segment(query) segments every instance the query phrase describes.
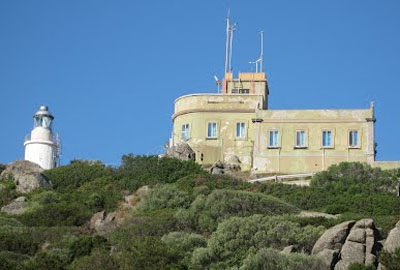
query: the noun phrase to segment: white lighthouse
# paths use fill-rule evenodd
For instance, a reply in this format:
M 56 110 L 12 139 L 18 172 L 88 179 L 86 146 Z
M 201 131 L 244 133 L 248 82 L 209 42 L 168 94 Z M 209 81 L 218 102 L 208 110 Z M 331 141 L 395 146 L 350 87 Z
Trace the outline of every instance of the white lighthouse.
M 34 127 L 32 131 L 31 130 L 31 135 L 26 138 L 24 143 L 25 149 L 25 160 L 33 162 L 39 165 L 44 169 L 50 169 L 55 167 L 58 165 L 60 148 L 60 144 L 58 136 L 53 134 L 52 129 L 52 122 L 54 118 L 52 114 L 49 111 L 47 106 L 41 106 L 39 110 L 35 114 L 33 117 L 34 119 Z

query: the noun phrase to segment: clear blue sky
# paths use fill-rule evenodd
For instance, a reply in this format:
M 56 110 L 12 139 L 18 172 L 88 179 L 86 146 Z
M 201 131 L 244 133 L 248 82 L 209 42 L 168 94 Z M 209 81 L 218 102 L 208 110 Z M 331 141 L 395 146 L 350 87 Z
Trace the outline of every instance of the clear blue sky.
M 30 132 L 33 124 L 32 116 L 41 104 L 48 105 L 55 117 L 54 130 L 60 134 L 63 144 L 62 164 L 68 164 L 71 159 L 96 159 L 111 165 L 118 165 L 123 154 L 158 154 L 170 136 L 172 125 L 171 120 L 174 99 L 185 94 L 217 91 L 213 76 L 222 77 L 224 65 L 225 21 L 227 10 L 231 9 L 231 19 L 238 23 L 233 46 L 233 66 L 235 72 L 251 71 L 253 67 L 248 62 L 257 59 L 259 51 L 259 30 L 265 31 L 265 67 L 270 87 L 270 109 L 285 109 L 368 108 L 372 99 L 376 105 L 376 137 L 379 160 L 400 160 L 400 146 L 398 138 L 400 131 L 399 79 L 400 75 L 400 0 L 348 0 L 326 1 L 307 0 L 259 1 L 178 0 L 140 1 L 67 0 L 14 1 L 0 0 L 0 92 L 1 96 L 0 163 L 8 163 L 24 157 L 23 137 Z

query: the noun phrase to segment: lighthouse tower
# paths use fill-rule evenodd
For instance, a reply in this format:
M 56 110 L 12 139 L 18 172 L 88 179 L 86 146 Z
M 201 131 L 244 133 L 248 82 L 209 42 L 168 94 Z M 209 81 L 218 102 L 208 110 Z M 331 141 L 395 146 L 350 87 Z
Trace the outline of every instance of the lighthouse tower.
M 41 106 L 34 116 L 34 127 L 29 136 L 25 139 L 24 147 L 25 145 L 25 160 L 33 162 L 39 165 L 44 169 L 50 169 L 56 167 L 58 164 L 59 157 L 60 147 L 58 136 L 53 134 L 51 126 L 54 118 L 52 114 L 49 111 L 47 106 Z

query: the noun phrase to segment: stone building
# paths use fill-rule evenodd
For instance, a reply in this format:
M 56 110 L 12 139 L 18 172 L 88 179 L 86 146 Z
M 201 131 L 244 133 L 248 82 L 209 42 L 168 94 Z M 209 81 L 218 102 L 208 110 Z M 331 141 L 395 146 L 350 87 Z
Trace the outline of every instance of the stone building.
M 256 73 L 240 73 L 238 78 L 234 78 L 232 73 L 226 73 L 220 94 L 195 94 L 183 96 L 175 100 L 175 109 L 172 117 L 173 123 L 173 131 L 171 141 L 171 146 L 183 142 L 189 144 L 196 154 L 196 162 L 203 164 L 211 164 L 219 160 L 226 162 L 239 159 L 242 170 L 256 170 L 260 172 L 288 173 L 314 172 L 323 170 L 331 165 L 344 161 L 356 161 L 374 163 L 375 157 L 374 125 L 375 121 L 373 103 L 370 108 L 354 110 L 268 110 L 268 96 L 269 92 L 265 72 Z
M 400 167 L 400 162 L 375 162 L 374 107 L 372 102 L 369 108 L 341 110 L 268 110 L 268 103 L 269 88 L 266 75 L 262 70 L 262 36 L 260 57 L 256 62 L 256 73 L 239 73 L 235 79 L 231 67 L 232 42 L 234 27 L 227 17 L 227 33 L 225 71 L 225 76 L 220 83 L 221 91 L 217 94 L 193 94 L 180 97 L 175 100 L 174 113 L 172 117 L 173 129 L 170 141 L 170 148 L 181 143 L 186 143 L 194 150 L 196 162 L 206 165 L 212 164 L 218 160 L 229 163 L 232 161 L 239 162 L 243 171 L 253 170 L 262 173 L 305 173 L 316 172 L 326 169 L 331 165 L 346 161 L 358 161 L 385 168 Z

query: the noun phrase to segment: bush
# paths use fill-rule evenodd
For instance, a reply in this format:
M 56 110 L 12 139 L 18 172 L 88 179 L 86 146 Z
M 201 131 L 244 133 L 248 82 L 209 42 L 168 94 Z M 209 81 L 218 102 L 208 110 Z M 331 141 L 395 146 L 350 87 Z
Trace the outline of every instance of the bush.
M 31 233 L 31 228 L 21 227 L 2 226 L 0 229 L 0 251 L 10 251 L 19 253 L 24 254 L 31 255 L 35 254 L 38 249 L 40 242 L 34 240 Z
M 139 209 L 143 211 L 152 211 L 165 208 L 178 208 L 182 207 L 185 208 L 190 205 L 190 198 L 188 193 L 177 188 L 176 185 L 170 184 L 166 184 L 162 185 L 159 185 L 152 189 L 142 200 L 139 205 Z
M 379 262 L 386 267 L 387 270 L 400 270 L 400 248 L 397 248 L 393 253 L 389 252 L 386 250 L 382 250 L 379 255 Z
M 28 226 L 80 226 L 90 219 L 91 213 L 84 207 L 78 203 L 63 201 L 56 203 L 48 204 L 44 204 L 30 211 L 25 212 L 17 218 L 23 223 Z
M 221 222 L 218 226 L 217 230 L 211 235 L 206 248 L 201 248 L 194 250 L 191 263 L 194 268 L 207 268 L 211 267 L 223 268 L 235 266 L 239 266 L 242 260 L 247 256 L 250 249 L 253 248 L 258 249 L 271 247 L 276 248 L 282 248 L 288 245 L 297 245 L 300 249 L 309 250 L 322 233 L 324 229 L 323 227 L 316 227 L 308 226 L 301 228 L 299 224 L 288 221 L 285 217 L 279 216 L 272 216 L 255 215 L 248 217 L 233 217 Z
M 90 255 L 81 257 L 74 261 L 68 268 L 68 269 L 73 270 L 83 270 L 92 269 L 113 270 L 120 269 L 119 263 L 118 262 L 114 257 L 110 256 L 110 252 L 107 250 L 98 249 L 93 251 Z
M 179 210 L 176 217 L 182 225 L 200 231 L 214 231 L 221 220 L 233 216 L 238 216 L 242 217 L 257 214 L 277 215 L 282 214 L 299 212 L 299 209 L 280 200 L 271 196 L 246 191 L 224 190 L 215 190 L 208 196 L 199 195 L 187 210 Z
M 171 233 L 164 235 L 161 239 L 164 243 L 171 247 L 175 248 L 175 249 L 184 251 L 186 253 L 191 253 L 195 248 L 202 247 L 206 247 L 207 245 L 207 240 L 201 235 L 192 233 L 180 232 L 171 232 Z
M 102 163 L 98 161 L 86 161 L 74 160 L 68 165 L 55 168 L 50 170 L 46 170 L 44 173 L 48 179 L 50 179 L 53 184 L 54 188 L 59 191 L 72 191 L 79 187 L 86 182 L 93 180 L 100 177 L 107 176 L 111 175 L 113 171 L 111 168 L 107 167 Z
M 243 262 L 243 264 L 240 268 L 240 270 L 260 270 L 264 269 L 285 270 L 289 269 L 304 270 L 326 270 L 330 269 L 321 259 L 312 256 L 308 256 L 304 254 L 297 254 L 281 255 L 277 250 L 271 249 L 267 249 L 263 248 L 255 253 L 250 253 L 247 257 Z
M 192 161 L 182 161 L 175 158 L 164 157 L 160 158 L 157 156 L 135 156 L 131 154 L 122 156 L 122 164 L 117 170 L 118 175 L 126 185 L 125 188 L 131 190 L 135 190 L 140 187 L 146 185 L 152 185 L 166 183 L 174 183 L 179 179 L 188 175 L 205 173 L 199 165 Z

